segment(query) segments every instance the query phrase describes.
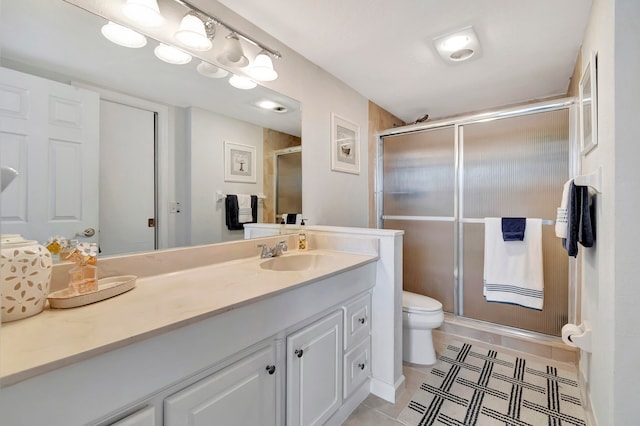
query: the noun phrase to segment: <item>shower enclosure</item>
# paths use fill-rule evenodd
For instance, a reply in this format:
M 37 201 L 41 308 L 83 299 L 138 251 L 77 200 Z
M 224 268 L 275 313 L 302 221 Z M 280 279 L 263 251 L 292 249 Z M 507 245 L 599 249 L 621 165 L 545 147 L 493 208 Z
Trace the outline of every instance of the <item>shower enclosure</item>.
M 456 315 L 559 337 L 561 327 L 568 322 L 569 300 L 568 258 L 560 239 L 556 238 L 553 226 L 564 184 L 572 174 L 571 130 L 572 100 L 558 101 L 424 125 L 409 131 L 398 129 L 383 132 L 380 138 L 379 164 L 376 190 L 379 227 L 404 230 L 404 289 L 432 297 L 442 302 L 445 311 Z M 483 297 L 484 217 L 526 217 L 543 219 L 544 309 L 540 311 L 513 305 L 487 302 Z

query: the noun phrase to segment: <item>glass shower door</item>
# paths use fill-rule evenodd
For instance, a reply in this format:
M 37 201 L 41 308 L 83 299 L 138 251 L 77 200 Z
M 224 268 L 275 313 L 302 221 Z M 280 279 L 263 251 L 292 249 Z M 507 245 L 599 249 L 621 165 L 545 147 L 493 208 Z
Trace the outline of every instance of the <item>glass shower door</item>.
M 553 222 L 564 184 L 569 177 L 569 109 L 538 113 L 464 125 L 461 129 L 461 195 L 461 245 L 462 315 L 466 317 L 552 335 L 559 335 L 561 328 L 567 321 L 568 299 L 568 260 L 560 239 L 555 236 Z M 526 217 L 550 220 L 543 228 L 544 308 L 540 311 L 507 304 L 487 302 L 483 296 L 484 228 L 484 217 Z

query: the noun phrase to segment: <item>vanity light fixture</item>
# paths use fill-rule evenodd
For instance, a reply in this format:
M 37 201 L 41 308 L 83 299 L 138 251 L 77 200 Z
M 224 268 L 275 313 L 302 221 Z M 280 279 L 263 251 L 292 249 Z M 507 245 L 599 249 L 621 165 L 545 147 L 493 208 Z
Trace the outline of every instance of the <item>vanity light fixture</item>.
M 189 13 L 183 17 L 179 29 L 175 34 L 175 38 L 187 47 L 197 51 L 205 51 L 212 48 L 212 43 L 206 31 L 204 22 L 192 13 Z
M 240 89 L 246 90 L 255 88 L 258 84 L 246 77 L 240 76 L 235 74 L 230 77 L 229 82 L 233 87 Z
M 160 13 L 159 7 L 156 0 L 127 0 L 122 9 L 125 16 L 126 16 L 133 21 L 145 27 L 158 27 L 162 25 L 164 21 L 164 17 Z
M 147 40 L 145 36 L 133 30 L 110 21 L 102 27 L 101 32 L 105 38 L 118 45 L 130 48 L 139 48 L 143 47 L 147 44 Z
M 202 61 L 196 68 L 199 73 L 204 76 L 210 78 L 222 78 L 228 76 L 229 72 L 225 70 L 207 62 Z
M 473 57 L 479 57 L 480 45 L 478 38 L 472 26 L 470 26 L 460 30 L 437 37 L 433 39 L 434 46 L 441 57 L 447 62 L 459 62 L 467 60 Z
M 238 36 L 234 31 L 225 37 L 224 49 L 222 53 L 217 59 L 224 65 L 243 68 L 248 65 L 249 61 L 245 55 Z
M 192 56 L 185 52 L 181 50 L 163 43 L 160 43 L 154 50 L 155 55 L 160 59 L 168 63 L 173 64 L 186 64 L 190 62 L 192 58 Z
M 255 79 L 261 81 L 271 81 L 275 80 L 278 76 L 277 72 L 274 70 L 272 61 L 270 57 L 266 51 L 261 50 L 259 54 L 257 55 L 251 68 L 248 73 Z

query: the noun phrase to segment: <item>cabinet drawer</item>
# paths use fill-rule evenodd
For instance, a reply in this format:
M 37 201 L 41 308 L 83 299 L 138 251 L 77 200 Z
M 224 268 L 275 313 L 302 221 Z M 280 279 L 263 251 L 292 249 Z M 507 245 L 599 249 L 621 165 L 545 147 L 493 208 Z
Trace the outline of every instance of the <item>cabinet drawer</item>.
M 371 369 L 370 362 L 370 337 L 367 338 L 344 355 L 344 397 L 346 398 L 365 381 L 370 374 Z
M 345 338 L 344 344 L 345 346 L 345 350 L 349 350 L 352 346 L 368 336 L 371 328 L 370 323 L 370 316 L 371 308 L 370 295 L 368 292 L 367 294 L 344 306 L 345 318 L 345 330 L 344 334 Z

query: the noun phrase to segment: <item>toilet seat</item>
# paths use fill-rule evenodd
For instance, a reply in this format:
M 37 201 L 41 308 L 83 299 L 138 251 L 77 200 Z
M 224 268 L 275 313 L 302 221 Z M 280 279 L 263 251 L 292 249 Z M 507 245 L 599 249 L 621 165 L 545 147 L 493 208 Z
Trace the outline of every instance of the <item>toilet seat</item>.
M 435 312 L 442 311 L 442 304 L 436 300 L 426 296 L 413 293 L 407 291 L 403 291 L 403 312 Z

